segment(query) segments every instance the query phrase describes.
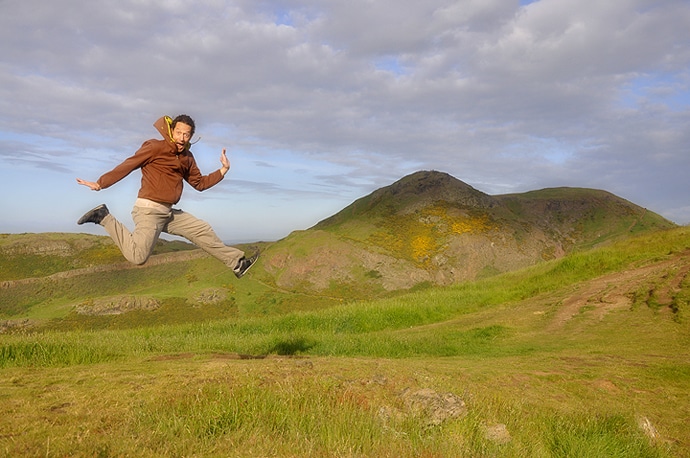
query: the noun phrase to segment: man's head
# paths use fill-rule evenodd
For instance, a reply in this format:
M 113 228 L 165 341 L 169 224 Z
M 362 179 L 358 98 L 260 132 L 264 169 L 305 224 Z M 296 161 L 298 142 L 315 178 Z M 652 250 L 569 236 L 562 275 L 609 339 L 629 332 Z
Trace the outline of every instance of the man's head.
M 178 152 L 184 151 L 187 147 L 195 131 L 195 123 L 191 117 L 183 114 L 173 119 L 171 127 L 172 131 L 172 138 L 177 146 Z

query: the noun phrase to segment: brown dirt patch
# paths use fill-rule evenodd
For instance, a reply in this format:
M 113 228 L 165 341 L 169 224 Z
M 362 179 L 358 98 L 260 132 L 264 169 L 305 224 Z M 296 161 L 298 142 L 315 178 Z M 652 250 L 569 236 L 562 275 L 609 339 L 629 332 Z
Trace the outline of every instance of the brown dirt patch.
M 583 310 L 590 310 L 597 318 L 602 319 L 607 314 L 613 311 L 633 307 L 635 293 L 649 287 L 649 294 L 653 293 L 659 306 L 664 307 L 670 305 L 675 294 L 680 290 L 680 286 L 690 271 L 690 249 L 669 259 L 613 273 L 579 284 L 575 291 L 564 299 L 559 308 L 551 325 L 554 328 L 562 326 Z

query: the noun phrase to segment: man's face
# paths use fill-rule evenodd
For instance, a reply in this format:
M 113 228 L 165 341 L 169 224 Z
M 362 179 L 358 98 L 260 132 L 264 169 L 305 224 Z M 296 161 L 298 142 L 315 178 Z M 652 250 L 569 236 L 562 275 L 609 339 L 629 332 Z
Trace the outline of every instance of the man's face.
M 180 152 L 184 151 L 187 145 L 191 138 L 192 131 L 192 127 L 186 124 L 181 122 L 177 122 L 172 132 L 172 137 L 177 147 L 177 151 Z

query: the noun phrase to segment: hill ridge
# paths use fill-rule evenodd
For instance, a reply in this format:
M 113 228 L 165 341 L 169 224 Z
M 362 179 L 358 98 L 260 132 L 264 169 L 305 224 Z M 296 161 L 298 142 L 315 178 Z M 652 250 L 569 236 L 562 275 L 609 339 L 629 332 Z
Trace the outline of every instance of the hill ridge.
M 333 293 L 338 286 L 358 290 L 362 295 L 408 288 L 421 283 L 445 285 L 484 277 L 528 266 L 546 260 L 559 258 L 568 253 L 632 235 L 676 226 L 660 216 L 607 191 L 572 187 L 549 188 L 522 193 L 491 196 L 444 172 L 418 171 L 364 196 L 305 231 L 297 231 L 271 247 L 264 258 L 268 274 L 264 279 L 286 288 L 302 288 Z M 288 248 L 307 252 L 299 256 L 290 253 Z
M 434 201 L 445 201 L 461 205 L 477 207 L 491 207 L 497 204 L 495 199 L 445 172 L 433 171 L 419 171 L 406 176 L 391 184 L 378 189 L 366 196 L 359 198 L 339 212 L 317 223 L 312 229 L 324 229 L 343 220 L 363 213 L 376 212 L 384 215 L 398 212 L 413 200 L 414 204 L 406 211 L 413 211 L 414 209 Z
M 96 273 L 117 271 L 122 270 L 143 269 L 158 265 L 175 262 L 184 262 L 210 256 L 200 249 L 195 249 L 178 252 L 151 255 L 144 265 L 136 265 L 126 261 L 94 265 L 87 267 L 60 271 L 45 276 L 21 278 L 22 279 L 0 281 L 0 289 L 12 288 L 21 285 L 26 285 L 47 280 L 57 280 L 71 278 Z

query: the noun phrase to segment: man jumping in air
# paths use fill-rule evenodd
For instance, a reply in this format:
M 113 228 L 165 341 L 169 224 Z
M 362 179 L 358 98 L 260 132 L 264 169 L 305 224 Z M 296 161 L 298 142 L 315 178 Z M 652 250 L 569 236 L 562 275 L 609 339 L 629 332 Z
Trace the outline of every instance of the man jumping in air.
M 209 224 L 182 210 L 172 208 L 180 199 L 183 189 L 183 180 L 199 191 L 204 191 L 221 181 L 231 167 L 224 148 L 221 153 L 220 160 L 222 168 L 207 175 L 202 175 L 189 148 L 195 129 L 193 118 L 181 114 L 174 119 L 164 116 L 154 123 L 164 140 L 152 139 L 145 142 L 136 153 L 102 176 L 95 183 L 77 178 L 78 183 L 96 191 L 110 187 L 137 169 L 141 169 L 142 177 L 140 190 L 132 211 L 135 228 L 132 233 L 111 214 L 104 203 L 83 215 L 78 221 L 79 225 L 89 222 L 102 225 L 114 241 L 128 261 L 138 265 L 145 263 L 152 253 L 155 244 L 162 232 L 184 237 L 231 268 L 238 278 L 242 277 L 257 260 L 258 252 L 247 259 L 241 250 L 224 245 Z

